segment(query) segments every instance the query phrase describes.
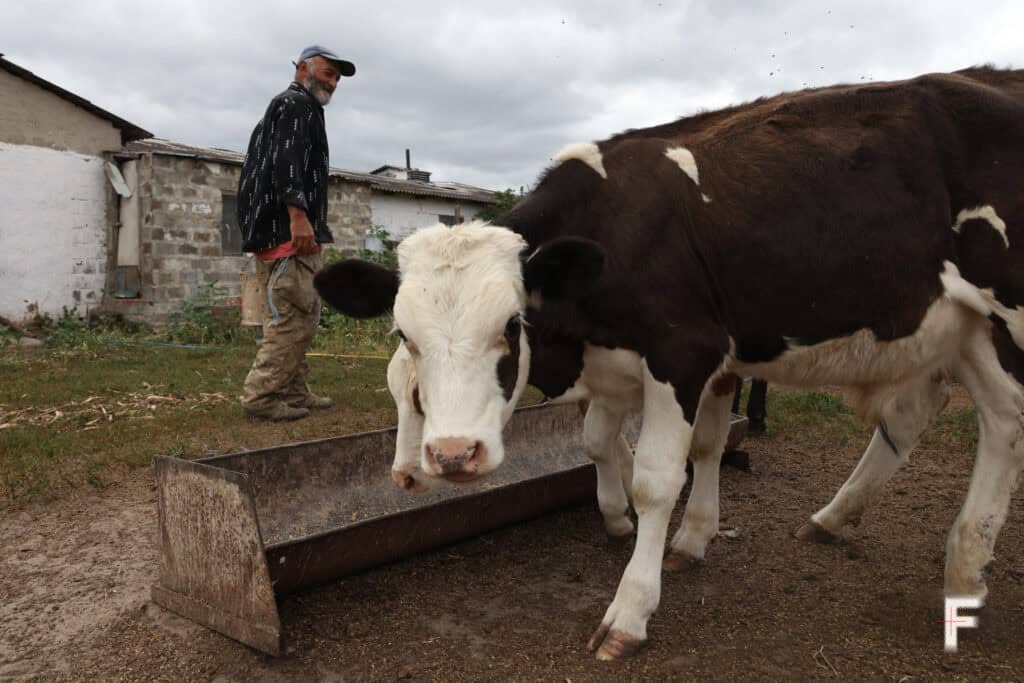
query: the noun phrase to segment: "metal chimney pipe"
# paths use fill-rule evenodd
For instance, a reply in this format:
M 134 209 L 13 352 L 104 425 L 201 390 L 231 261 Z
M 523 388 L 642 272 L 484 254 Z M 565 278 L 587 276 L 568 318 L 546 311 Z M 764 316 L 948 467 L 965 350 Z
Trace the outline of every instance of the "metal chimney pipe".
M 409 170 L 411 169 L 411 164 L 410 149 L 406 148 L 405 152 L 406 156 L 406 169 Z

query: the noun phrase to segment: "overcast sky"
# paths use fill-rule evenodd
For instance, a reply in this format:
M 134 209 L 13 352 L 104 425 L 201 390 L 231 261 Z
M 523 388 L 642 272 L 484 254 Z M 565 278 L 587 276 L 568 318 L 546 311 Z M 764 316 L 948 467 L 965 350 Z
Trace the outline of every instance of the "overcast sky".
M 185 143 L 244 151 L 250 133 L 271 96 L 288 86 L 294 71 L 290 61 L 309 43 L 322 43 L 357 64 L 357 75 L 344 81 L 326 111 L 333 166 L 365 172 L 384 164 L 404 165 L 404 149 L 411 148 L 413 165 L 432 172 L 436 180 L 451 180 L 496 189 L 531 185 L 557 149 L 570 142 L 602 139 L 627 128 L 641 127 L 787 90 L 845 82 L 893 79 L 987 63 L 1024 68 L 1024 1 L 749 0 L 579 0 L 575 2 L 453 1 L 220 2 L 215 0 L 57 2 L 0 0 L 0 50 L 7 59 L 162 137 Z

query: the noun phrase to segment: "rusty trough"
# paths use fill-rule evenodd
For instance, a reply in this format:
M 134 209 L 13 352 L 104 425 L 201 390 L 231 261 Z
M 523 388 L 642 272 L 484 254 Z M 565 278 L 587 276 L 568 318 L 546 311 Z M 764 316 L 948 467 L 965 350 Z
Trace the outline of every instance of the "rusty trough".
M 152 586 L 153 602 L 273 656 L 283 653 L 283 637 L 276 600 L 289 593 L 561 508 L 595 498 L 596 474 L 582 447 L 582 418 L 576 405 L 543 405 L 518 410 L 506 428 L 506 462 L 497 472 L 481 482 L 412 495 L 399 490 L 389 479 L 396 435 L 395 428 L 190 461 L 164 456 L 154 458 L 158 495 L 160 561 L 158 582 Z M 727 448 L 734 448 L 746 435 L 746 419 L 734 416 Z M 626 427 L 627 438 L 634 444 L 640 421 L 635 417 Z

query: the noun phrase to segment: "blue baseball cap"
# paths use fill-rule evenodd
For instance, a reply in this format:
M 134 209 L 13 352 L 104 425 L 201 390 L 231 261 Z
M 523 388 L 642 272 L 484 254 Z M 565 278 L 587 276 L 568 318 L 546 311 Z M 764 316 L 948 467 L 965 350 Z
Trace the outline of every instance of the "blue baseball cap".
M 303 49 L 299 57 L 300 61 L 308 59 L 316 56 L 320 56 L 334 63 L 338 68 L 342 76 L 346 77 L 350 77 L 354 75 L 356 70 L 354 64 L 337 56 L 334 52 L 322 46 L 316 45 L 312 45 Z

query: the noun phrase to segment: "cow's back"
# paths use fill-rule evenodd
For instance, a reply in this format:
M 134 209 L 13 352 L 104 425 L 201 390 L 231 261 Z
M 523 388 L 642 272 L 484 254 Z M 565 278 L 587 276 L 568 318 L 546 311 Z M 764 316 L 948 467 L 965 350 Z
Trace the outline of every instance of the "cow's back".
M 648 129 L 631 131 L 597 144 L 601 167 L 566 162 L 548 172 L 533 195 L 507 218 L 533 245 L 563 234 L 583 235 L 604 243 L 610 254 L 607 276 L 593 296 L 552 316 L 562 332 L 612 346 L 642 347 L 651 342 L 650 331 L 687 325 L 719 328 L 725 333 L 714 343 L 724 347 L 727 336 L 755 360 L 770 360 L 794 342 L 806 346 L 867 329 L 879 340 L 894 340 L 913 334 L 945 287 L 940 277 L 947 263 L 962 264 L 965 236 L 952 230 L 960 210 L 989 204 L 1022 219 L 1016 183 L 1024 171 L 1024 110 L 1021 73 L 979 69 L 953 74 L 933 74 L 902 82 L 831 87 L 782 95 Z M 997 266 L 1006 284 L 1019 289 L 1024 239 L 1017 219 L 1007 231 L 1012 245 Z M 678 161 L 692 157 L 692 167 Z

